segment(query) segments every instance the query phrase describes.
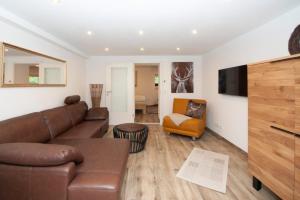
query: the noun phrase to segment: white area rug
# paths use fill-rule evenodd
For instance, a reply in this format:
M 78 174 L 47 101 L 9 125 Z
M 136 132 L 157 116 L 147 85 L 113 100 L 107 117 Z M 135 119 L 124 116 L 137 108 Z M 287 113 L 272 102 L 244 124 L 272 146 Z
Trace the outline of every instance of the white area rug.
M 224 193 L 226 193 L 226 187 L 228 170 L 229 156 L 227 155 L 217 153 L 200 149 L 198 148 L 194 148 L 191 153 L 186 160 L 179 171 L 176 176 L 190 182 Z

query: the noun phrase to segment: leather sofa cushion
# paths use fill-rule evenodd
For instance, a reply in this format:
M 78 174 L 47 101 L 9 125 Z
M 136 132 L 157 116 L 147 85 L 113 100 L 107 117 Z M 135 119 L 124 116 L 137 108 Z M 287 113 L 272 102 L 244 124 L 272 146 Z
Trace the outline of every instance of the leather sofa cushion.
M 68 105 L 74 104 L 79 102 L 81 98 L 79 95 L 71 95 L 73 96 L 69 96 L 65 98 L 64 103 Z
M 68 189 L 68 194 L 69 200 L 83 200 L 81 199 L 96 200 L 102 199 L 109 200 L 119 200 L 122 183 L 122 176 L 116 174 L 106 173 L 79 173 L 76 177 L 71 183 Z
M 58 139 L 81 139 L 94 138 L 101 137 L 101 127 L 104 126 L 105 121 L 103 120 L 99 120 L 97 121 L 85 121 L 77 125 L 66 132 L 55 138 Z
M 7 143 L 5 144 L 0 144 L 0 163 L 16 165 L 28 166 L 39 167 L 54 166 L 61 165 L 66 163 L 71 162 L 79 163 L 83 161 L 83 157 L 81 153 L 75 148 L 70 146 L 64 145 L 49 144 L 31 143 Z
M 78 124 L 83 121 L 84 118 L 87 112 L 88 108 L 87 104 L 84 102 L 81 102 L 74 104 L 66 106 L 65 106 L 70 117 L 72 122 L 73 127 L 74 126 Z
M 72 122 L 68 113 L 66 109 L 66 107 L 58 107 L 56 108 L 44 111 L 42 113 L 47 124 L 52 138 L 54 138 L 60 134 L 66 131 L 72 127 Z
M 107 109 L 107 108 L 102 107 L 104 108 L 93 108 L 89 109 L 86 116 L 85 115 L 85 120 L 104 120 L 108 118 L 109 117 L 109 113 Z
M 96 172 L 109 173 L 122 174 L 126 167 L 127 159 L 128 159 L 130 143 L 128 139 L 122 139 L 102 138 L 100 139 L 89 139 L 81 140 L 83 139 L 65 140 L 55 140 L 50 142 L 52 143 L 61 144 L 73 146 L 77 148 L 81 152 L 84 157 L 84 162 L 77 166 L 77 173 L 87 173 Z
M 51 138 L 48 127 L 47 126 L 43 119 L 43 116 L 39 113 L 32 113 L 30 114 L 10 119 L 3 121 L 0 122 L 0 143 L 4 143 L 25 142 L 42 142 L 40 143 L 46 142 Z

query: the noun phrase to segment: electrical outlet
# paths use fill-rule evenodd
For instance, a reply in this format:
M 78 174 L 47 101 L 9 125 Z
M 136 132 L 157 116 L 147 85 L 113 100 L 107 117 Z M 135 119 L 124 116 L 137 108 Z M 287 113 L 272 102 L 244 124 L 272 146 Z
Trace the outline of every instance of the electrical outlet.
M 215 123 L 215 127 L 220 130 L 224 129 L 223 128 L 219 123 Z

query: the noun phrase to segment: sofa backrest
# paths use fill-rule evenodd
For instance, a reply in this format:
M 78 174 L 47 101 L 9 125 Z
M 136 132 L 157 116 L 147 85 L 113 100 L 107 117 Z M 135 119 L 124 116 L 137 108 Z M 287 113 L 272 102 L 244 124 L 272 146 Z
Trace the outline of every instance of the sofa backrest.
M 205 104 L 206 106 L 206 101 L 202 99 L 188 99 L 178 98 L 174 98 L 173 105 L 173 113 L 185 114 L 187 109 L 188 102 L 191 100 L 197 103 Z M 204 116 L 205 118 L 205 113 Z
M 49 130 L 45 122 L 41 113 L 32 113 L 27 115 L 26 115 L 14 118 L 13 118 L 3 121 L 0 122 L 0 143 L 6 143 L 25 142 L 42 143 L 47 142 L 51 138 Z
M 54 138 L 63 133 L 69 129 L 72 128 L 72 122 L 69 114 L 67 111 L 66 106 L 61 106 L 63 107 L 59 107 L 43 111 L 42 110 L 42 114 L 48 127 L 52 138 Z
M 85 116 L 86 116 L 88 109 L 88 108 L 87 104 L 83 101 L 79 102 L 74 104 L 68 105 L 65 106 L 68 113 L 71 119 L 73 127 L 74 126 L 78 124 L 83 121 Z

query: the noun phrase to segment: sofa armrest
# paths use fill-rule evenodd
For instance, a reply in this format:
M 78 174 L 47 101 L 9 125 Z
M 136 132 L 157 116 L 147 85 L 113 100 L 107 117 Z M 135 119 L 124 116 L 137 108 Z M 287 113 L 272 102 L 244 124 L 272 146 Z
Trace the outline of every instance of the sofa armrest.
M 56 166 L 65 164 L 71 162 L 79 163 L 83 161 L 83 157 L 81 153 L 75 148 L 70 146 L 64 145 L 51 144 L 29 143 L 8 143 L 4 144 L 0 144 L 0 163 L 15 165 L 28 166 L 37 167 Z
M 76 176 L 76 166 L 74 162 L 69 162 L 69 163 L 57 166 L 41 167 L 23 166 L 4 164 L 0 163 L 0 199 L 15 200 L 25 199 L 46 200 L 66 200 L 68 197 L 67 191 L 70 183 Z
M 105 120 L 109 118 L 109 113 L 107 108 L 106 107 L 102 107 L 100 108 L 93 108 L 89 109 L 86 116 L 85 115 L 85 120 L 89 121 L 96 120 Z

